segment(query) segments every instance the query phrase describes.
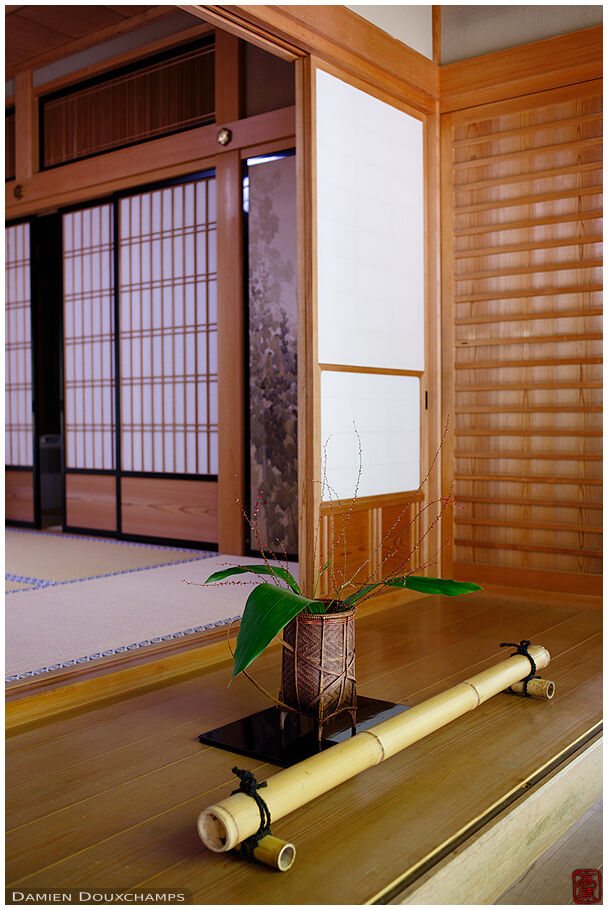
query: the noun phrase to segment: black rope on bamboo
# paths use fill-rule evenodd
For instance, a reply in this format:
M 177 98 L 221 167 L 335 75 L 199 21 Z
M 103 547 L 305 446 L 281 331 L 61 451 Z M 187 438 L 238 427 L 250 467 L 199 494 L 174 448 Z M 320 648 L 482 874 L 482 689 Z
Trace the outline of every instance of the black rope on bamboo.
M 528 651 L 531 641 L 529 640 L 521 640 L 519 644 L 504 642 L 500 644 L 500 647 L 513 647 L 517 650 L 510 656 L 514 656 L 517 654 L 527 657 L 531 665 L 531 670 L 527 677 L 523 681 L 522 679 L 524 695 L 531 698 L 527 690 L 528 684 L 531 679 L 536 678 L 537 667 L 535 661 Z
M 239 852 L 249 860 L 254 860 L 254 851 L 262 838 L 270 834 L 271 815 L 267 805 L 257 790 L 267 786 L 267 782 L 258 783 L 252 771 L 240 769 L 236 766 L 231 770 L 240 780 L 240 785 L 231 795 L 242 792 L 254 799 L 260 812 L 260 826 L 256 833 L 242 841 L 239 847 Z

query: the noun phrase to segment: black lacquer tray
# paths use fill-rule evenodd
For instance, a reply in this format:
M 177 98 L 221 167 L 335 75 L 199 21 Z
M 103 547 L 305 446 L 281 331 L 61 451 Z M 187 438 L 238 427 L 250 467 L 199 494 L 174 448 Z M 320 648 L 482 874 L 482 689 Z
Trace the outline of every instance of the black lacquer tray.
M 351 737 L 355 733 L 359 733 L 380 722 L 402 713 L 408 706 L 357 695 L 356 729 L 352 730 L 350 714 L 346 712 L 326 722 L 323 731 L 323 738 L 319 744 L 315 724 L 312 718 L 288 712 L 285 721 L 284 730 L 280 730 L 280 710 L 274 706 L 210 731 L 200 734 L 198 738 L 201 743 L 285 767 L 292 765 Z

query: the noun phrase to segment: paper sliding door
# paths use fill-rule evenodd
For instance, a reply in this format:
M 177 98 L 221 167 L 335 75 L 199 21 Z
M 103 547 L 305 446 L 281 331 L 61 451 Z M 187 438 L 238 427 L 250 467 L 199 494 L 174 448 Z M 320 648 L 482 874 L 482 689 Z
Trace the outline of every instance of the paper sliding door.
M 320 419 L 319 451 L 321 491 L 318 565 L 330 565 L 321 577 L 321 593 L 331 593 L 343 584 L 359 584 L 425 568 L 425 546 L 416 547 L 423 490 L 419 492 L 423 471 L 421 418 L 424 409 L 425 333 L 424 152 L 423 121 L 323 71 L 316 70 L 317 300 Z
M 217 541 L 217 477 L 218 449 L 215 179 L 211 174 L 172 185 L 120 196 L 102 204 L 64 213 L 64 401 L 66 529 L 214 545 Z
M 121 528 L 123 533 L 213 543 L 217 541 L 218 408 L 217 381 L 216 210 L 215 179 L 211 177 L 125 197 L 118 202 L 118 240 L 119 262 Z
M 118 530 L 116 502 L 116 453 L 114 298 L 113 231 L 113 205 L 109 203 L 63 214 L 64 284 L 64 400 L 66 525 L 73 528 L 113 531 Z
M 23 223 L 6 227 L 5 237 L 5 476 L 5 518 L 10 523 L 35 524 L 37 520 L 37 506 L 35 490 L 32 353 L 32 319 L 30 265 L 30 224 Z

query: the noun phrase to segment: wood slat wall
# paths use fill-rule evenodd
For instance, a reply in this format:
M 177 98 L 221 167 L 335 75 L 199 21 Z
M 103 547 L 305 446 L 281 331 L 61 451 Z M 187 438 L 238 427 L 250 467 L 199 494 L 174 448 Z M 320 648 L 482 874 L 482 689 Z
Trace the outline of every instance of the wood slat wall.
M 539 584 L 546 572 L 561 573 L 563 590 L 577 590 L 576 573 L 601 579 L 601 419 L 602 87 L 599 80 L 447 114 L 442 119 L 443 205 L 446 222 L 443 256 L 445 302 L 451 311 L 453 400 L 449 405 L 455 417 L 454 460 L 457 499 L 466 509 L 455 514 L 455 576 L 474 578 L 476 565 L 482 567 L 483 580 L 517 584 L 515 568 L 525 570 L 528 585 L 537 569 Z
M 319 533 L 320 565 L 325 566 L 331 558 L 331 565 L 321 576 L 317 595 L 323 597 L 332 595 L 344 581 L 349 582 L 342 593 L 342 597 L 365 585 L 393 576 L 409 573 L 423 566 L 424 541 L 420 543 L 423 533 L 424 492 L 414 492 L 370 497 L 342 502 L 342 509 L 335 503 L 321 503 Z

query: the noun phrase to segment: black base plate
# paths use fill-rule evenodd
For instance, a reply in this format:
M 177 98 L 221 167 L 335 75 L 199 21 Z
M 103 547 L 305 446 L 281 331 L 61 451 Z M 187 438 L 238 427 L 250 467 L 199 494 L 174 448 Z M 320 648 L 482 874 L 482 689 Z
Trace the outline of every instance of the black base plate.
M 350 714 L 346 712 L 326 722 L 323 731 L 323 738 L 319 744 L 314 720 L 309 717 L 289 712 L 286 717 L 284 731 L 280 730 L 280 710 L 276 707 L 271 707 L 198 736 L 199 742 L 281 766 L 288 767 L 351 737 L 355 732 L 359 733 L 380 722 L 408 710 L 407 706 L 357 695 L 356 731 L 352 731 Z

